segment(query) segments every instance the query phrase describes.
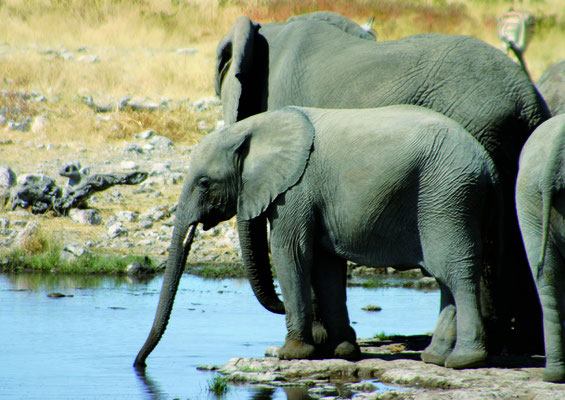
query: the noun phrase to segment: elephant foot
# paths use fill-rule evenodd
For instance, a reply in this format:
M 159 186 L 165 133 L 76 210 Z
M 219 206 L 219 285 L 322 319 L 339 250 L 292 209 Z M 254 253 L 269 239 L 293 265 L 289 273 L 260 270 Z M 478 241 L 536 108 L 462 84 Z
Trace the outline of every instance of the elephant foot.
M 544 369 L 542 377 L 543 381 L 555 383 L 565 383 L 565 366 L 562 366 L 558 367 L 547 367 Z
M 346 341 L 344 341 L 337 346 L 334 351 L 334 357 L 352 361 L 360 360 L 361 356 L 361 352 L 359 347 L 357 343 L 353 343 Z
M 448 368 L 458 369 L 477 368 L 486 366 L 487 362 L 487 352 L 483 350 L 459 351 L 458 352 L 457 347 L 447 358 L 444 365 Z
M 452 352 L 452 348 L 448 348 L 438 349 L 439 346 L 435 346 L 432 344 L 422 352 L 421 357 L 422 361 L 426 363 L 435 364 L 435 365 L 444 366 L 447 359 Z
M 283 346 L 279 349 L 278 354 L 279 359 L 311 359 L 315 357 L 315 347 L 312 345 L 299 340 L 287 340 Z
M 328 334 L 326 330 L 321 321 L 314 320 L 312 323 L 312 334 L 314 342 L 316 345 L 320 345 L 325 344 L 328 338 Z

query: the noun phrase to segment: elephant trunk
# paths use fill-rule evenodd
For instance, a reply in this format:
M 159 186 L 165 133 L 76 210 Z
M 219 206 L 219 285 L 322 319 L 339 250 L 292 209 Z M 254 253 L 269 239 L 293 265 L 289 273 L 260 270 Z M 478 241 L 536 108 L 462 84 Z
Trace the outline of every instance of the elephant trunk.
M 195 233 L 197 224 L 196 223 L 189 226 L 182 224 L 175 226 L 163 282 L 155 318 L 151 330 L 147 339 L 137 356 L 134 363 L 134 367 L 138 368 L 144 368 L 146 359 L 156 346 L 163 335 L 170 317 L 175 297 Z
M 251 286 L 256 297 L 263 307 L 274 313 L 281 314 L 285 313 L 284 305 L 275 292 L 269 258 L 266 225 L 266 219 L 262 216 L 249 220 L 241 218 L 238 215 L 237 220 L 238 231 L 242 257 Z

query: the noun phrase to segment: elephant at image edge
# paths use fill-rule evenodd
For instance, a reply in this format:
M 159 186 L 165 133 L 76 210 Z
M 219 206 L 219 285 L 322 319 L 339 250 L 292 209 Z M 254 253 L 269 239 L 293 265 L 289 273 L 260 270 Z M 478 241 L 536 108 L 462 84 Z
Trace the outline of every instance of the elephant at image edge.
M 536 86 L 545 100 L 553 116 L 565 113 L 565 58 L 547 68 L 536 82 Z
M 543 376 L 544 380 L 554 382 L 565 382 L 565 221 L 565 114 L 561 114 L 545 122 L 535 130 L 525 145 L 522 151 L 516 189 L 516 197 L 517 211 L 523 238 L 532 272 L 542 304 L 546 362 L 546 366 Z
M 284 23 L 256 24 L 246 17 L 240 17 L 218 45 L 215 88 L 223 103 L 225 122 L 229 124 L 260 112 L 290 105 L 330 108 L 369 108 L 397 104 L 411 104 L 425 106 L 450 117 L 458 122 L 484 146 L 494 161 L 500 176 L 504 195 L 503 215 L 507 253 L 501 271 L 486 270 L 483 280 L 483 313 L 487 317 L 490 347 L 495 351 L 507 345 L 517 351 L 536 351 L 542 349 L 541 311 L 523 248 L 515 212 L 514 192 L 519 153 L 530 133 L 550 115 L 544 101 L 520 67 L 497 49 L 475 38 L 456 35 L 428 34 L 417 35 L 394 41 L 377 42 L 356 24 L 341 15 L 329 12 L 319 12 L 292 17 Z M 267 255 L 261 252 L 264 246 L 253 244 L 266 242 L 266 228 L 257 222 L 238 221 L 242 257 L 247 269 L 261 274 L 248 277 L 261 304 L 273 312 L 284 313 L 284 307 L 274 292 Z M 252 268 L 252 264 L 264 264 L 265 268 Z
M 377 109 L 331 110 L 289 107 L 254 116 L 205 136 L 193 151 L 191 164 L 181 192 L 160 300 L 150 335 L 136 358 L 135 365 L 141 367 L 162 336 L 170 316 L 178 284 L 186 262 L 195 226 L 201 222 L 205 230 L 237 214 L 242 221 L 268 220 L 270 225 L 271 251 L 284 299 L 288 334 L 278 356 L 285 359 L 323 357 L 359 358 L 359 352 L 354 331 L 349 322 L 343 278 L 348 260 L 374 266 L 421 266 L 438 280 L 443 293 L 440 318 L 456 318 L 456 332 L 435 332 L 432 342 L 422 354 L 424 361 L 455 368 L 475 367 L 486 362 L 485 330 L 480 311 L 479 281 L 485 252 L 497 250 L 497 217 L 492 208 L 499 187 L 494 165 L 487 153 L 459 124 L 429 109 L 412 106 L 391 106 Z M 329 336 L 323 345 L 316 345 L 312 336 L 312 315 L 311 287 L 319 303 L 320 316 Z

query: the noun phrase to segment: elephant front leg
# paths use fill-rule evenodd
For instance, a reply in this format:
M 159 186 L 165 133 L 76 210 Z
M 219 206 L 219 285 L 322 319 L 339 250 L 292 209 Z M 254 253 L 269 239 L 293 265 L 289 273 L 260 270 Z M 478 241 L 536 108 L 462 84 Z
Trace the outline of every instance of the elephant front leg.
M 327 340 L 323 343 L 316 342 L 323 357 L 334 357 L 351 360 L 358 360 L 361 355 L 360 349 L 356 342 L 356 333 L 350 325 L 346 303 L 347 269 L 346 261 L 318 247 L 315 253 L 315 257 L 312 269 L 312 286 L 318 301 L 318 314 L 327 333 Z
M 286 316 L 287 333 L 285 343 L 279 350 L 278 357 L 282 359 L 310 359 L 315 357 L 315 349 L 312 334 L 312 311 L 310 279 L 310 263 L 303 257 L 294 257 L 292 250 L 277 248 L 273 245 L 272 253 L 274 263 L 284 300 Z

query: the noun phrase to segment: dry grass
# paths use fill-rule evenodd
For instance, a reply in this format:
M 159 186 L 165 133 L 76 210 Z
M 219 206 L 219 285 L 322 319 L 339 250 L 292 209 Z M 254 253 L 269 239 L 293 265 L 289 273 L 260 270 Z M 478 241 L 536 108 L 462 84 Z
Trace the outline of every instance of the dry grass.
M 7 92 L 0 96 L 0 108 L 11 107 L 20 109 L 18 118 L 46 115 L 50 123 L 41 133 L 4 131 L 0 145 L 2 164 L 10 165 L 20 173 L 41 171 L 45 163 L 76 157 L 80 149 L 88 149 L 78 157 L 104 157 L 109 146 L 122 147 L 139 131 L 152 129 L 184 146 L 193 145 L 204 133 L 196 127 L 201 120 L 215 121 L 216 115 L 192 110 L 183 100 L 193 101 L 214 95 L 213 84 L 216 44 L 240 15 L 247 15 L 261 23 L 285 20 L 292 15 L 321 10 L 337 11 L 362 24 L 373 14 L 380 42 L 423 32 L 459 33 L 475 36 L 499 48 L 495 19 L 509 9 L 511 1 L 466 0 L 127 0 L 0 0 L 0 88 Z M 537 31 L 525 56 L 533 78 L 537 79 L 549 65 L 565 57 L 565 3 L 561 0 L 522 0 L 517 7 L 535 14 Z M 128 110 L 106 113 L 103 120 L 80 100 L 86 95 L 120 98 L 125 96 L 155 99 L 171 98 L 177 106 L 165 111 L 139 112 Z M 101 209 L 104 220 L 121 208 L 141 212 L 154 205 L 177 202 L 179 187 L 163 188 L 163 196 L 157 199 L 129 196 L 131 188 L 123 189 L 125 204 L 106 205 Z M 87 241 L 104 234 L 104 227 L 84 227 L 46 216 L 41 218 L 42 230 Z M 48 101 L 39 103 L 22 101 L 15 93 L 33 91 L 46 95 Z M 22 158 L 21 147 L 26 144 L 36 147 L 46 143 L 53 147 L 28 156 L 29 146 L 25 147 L 26 157 Z M 93 63 L 78 61 L 82 55 L 99 57 L 101 62 Z M 193 55 L 176 53 L 178 48 L 194 48 L 198 52 Z M 73 56 L 71 61 L 61 57 L 66 49 Z

